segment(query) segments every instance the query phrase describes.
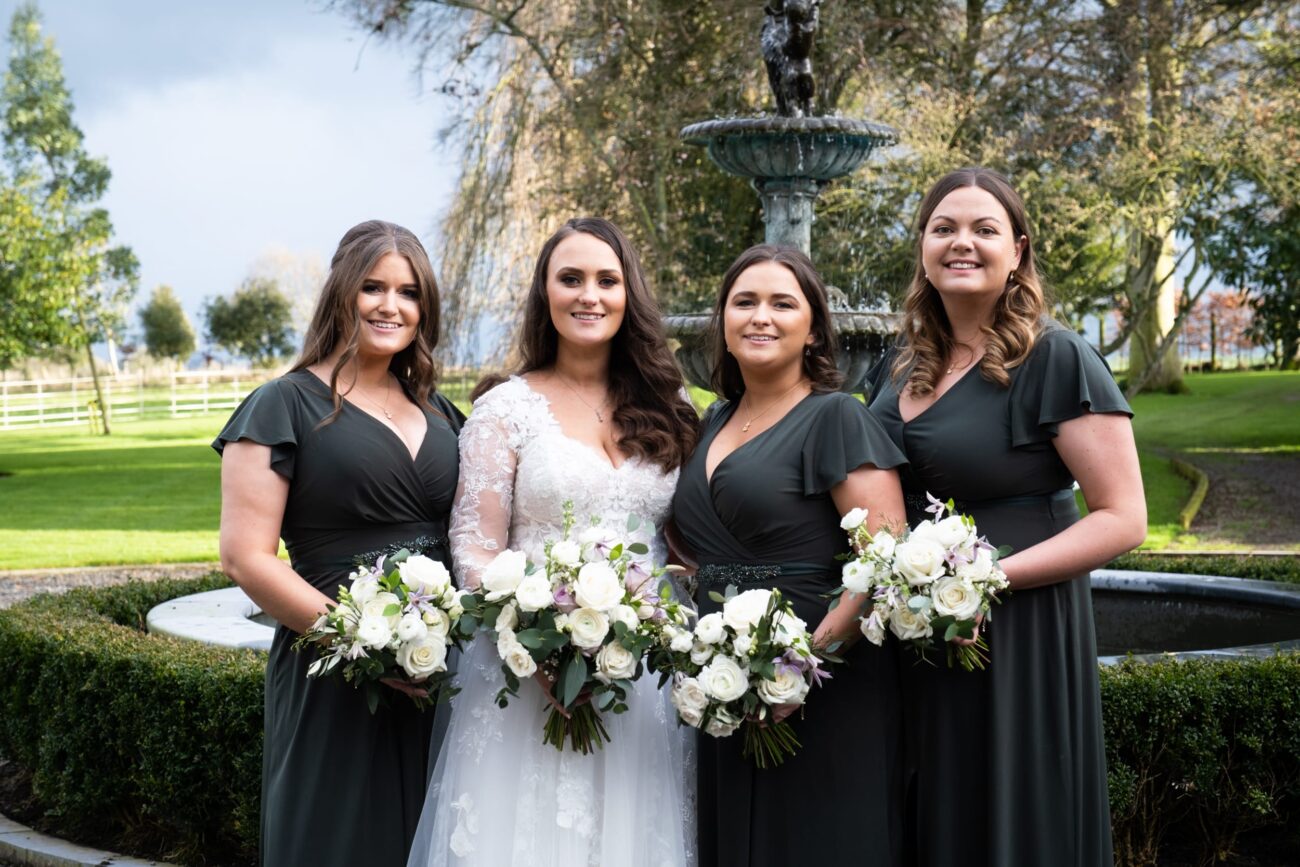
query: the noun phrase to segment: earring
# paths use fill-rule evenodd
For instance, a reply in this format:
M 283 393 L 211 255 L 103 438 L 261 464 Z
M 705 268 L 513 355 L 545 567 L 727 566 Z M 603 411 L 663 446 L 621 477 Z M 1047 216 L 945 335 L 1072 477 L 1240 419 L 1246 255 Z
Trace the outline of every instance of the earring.
M 811 356 L 811 346 L 806 346 L 805 349 L 804 355 L 807 357 Z

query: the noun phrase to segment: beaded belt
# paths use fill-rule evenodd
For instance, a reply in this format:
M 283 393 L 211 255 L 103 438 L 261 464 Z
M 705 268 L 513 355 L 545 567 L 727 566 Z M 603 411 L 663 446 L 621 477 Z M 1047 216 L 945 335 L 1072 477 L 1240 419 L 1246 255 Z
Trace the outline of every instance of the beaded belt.
M 980 508 L 1003 506 L 1049 506 L 1056 503 L 1074 502 L 1074 491 L 1071 487 L 1046 494 L 1017 496 L 982 500 L 954 500 L 956 511 L 960 513 L 967 513 Z M 930 503 L 925 494 L 918 492 L 905 492 L 904 501 L 907 508 L 916 511 L 922 511 L 929 507 Z
M 824 564 L 792 563 L 777 564 L 717 563 L 701 564 L 694 577 L 696 585 L 700 588 L 716 588 L 731 585 L 752 585 L 769 581 L 779 576 L 820 575 L 831 571 L 831 567 Z
M 376 550 L 357 555 L 353 559 L 354 565 L 369 567 L 374 565 L 380 556 L 390 556 L 404 549 L 409 551 L 413 554 L 425 554 L 435 549 L 447 550 L 448 541 L 446 537 L 434 535 L 422 535 L 412 539 L 394 543 Z

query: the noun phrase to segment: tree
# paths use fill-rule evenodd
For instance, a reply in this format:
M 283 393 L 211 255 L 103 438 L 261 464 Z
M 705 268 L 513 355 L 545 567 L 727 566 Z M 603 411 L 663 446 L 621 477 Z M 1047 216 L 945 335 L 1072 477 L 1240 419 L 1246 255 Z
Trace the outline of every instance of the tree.
M 35 191 L 33 201 L 43 223 L 53 231 L 42 244 L 61 263 L 54 271 L 60 282 L 47 284 L 47 290 L 62 302 L 63 329 L 45 329 L 44 338 L 84 350 L 91 367 L 106 434 L 111 433 L 111 422 L 92 349 L 94 342 L 112 340 L 124 321 L 125 307 L 136 290 L 138 263 L 130 248 L 112 244 L 113 230 L 107 212 L 96 204 L 106 190 L 111 175 L 105 162 L 88 156 L 83 147 L 83 134 L 72 119 L 73 104 L 63 76 L 61 60 L 51 38 L 43 36 L 40 15 L 32 3 L 18 7 L 9 25 L 10 56 L 0 100 L 3 105 L 3 137 L 5 157 L 17 186 Z
M 179 361 L 186 359 L 194 352 L 196 345 L 194 330 L 182 306 L 169 286 L 163 285 L 155 289 L 148 303 L 141 309 L 139 314 L 144 333 L 144 340 L 148 353 L 157 358 L 169 358 Z
M 60 344 L 65 340 L 67 324 L 63 314 L 71 303 L 71 292 L 77 278 L 75 259 L 66 248 L 59 228 L 41 206 L 40 196 L 30 183 L 23 185 L 0 181 L 0 369 L 8 369 L 18 360 Z
M 256 366 L 268 366 L 293 351 L 292 304 L 273 281 L 261 278 L 248 278 L 236 289 L 229 299 L 223 296 L 212 298 L 205 305 L 208 338 L 214 344 L 235 355 L 247 358 Z

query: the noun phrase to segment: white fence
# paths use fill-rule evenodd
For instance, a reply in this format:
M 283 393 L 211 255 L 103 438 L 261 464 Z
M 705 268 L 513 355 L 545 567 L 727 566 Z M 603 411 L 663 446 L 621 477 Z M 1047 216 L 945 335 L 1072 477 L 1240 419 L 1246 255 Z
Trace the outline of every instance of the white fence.
M 112 421 L 141 418 L 179 417 L 233 409 L 252 388 L 272 377 L 275 371 L 225 370 L 175 371 L 165 376 L 146 378 L 143 372 L 99 377 Z M 85 425 L 93 431 L 100 425 L 100 414 L 93 381 L 90 377 L 37 381 L 0 381 L 0 431 L 39 427 Z

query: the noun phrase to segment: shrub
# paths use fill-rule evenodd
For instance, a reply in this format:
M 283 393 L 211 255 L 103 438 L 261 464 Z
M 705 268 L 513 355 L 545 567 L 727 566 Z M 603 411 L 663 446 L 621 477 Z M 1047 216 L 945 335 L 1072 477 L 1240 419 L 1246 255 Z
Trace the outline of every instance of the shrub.
M 1108 564 L 1108 568 L 1128 570 L 1215 575 L 1300 584 L 1300 557 L 1241 555 L 1177 555 L 1138 553 L 1130 553 L 1120 557 Z
M 228 579 L 216 574 L 191 581 L 134 582 L 112 588 L 75 590 L 60 596 L 42 595 L 0 613 L 0 752 L 31 771 L 33 791 L 52 829 L 66 836 L 197 863 L 255 863 L 258 839 L 265 656 L 251 650 L 221 648 L 143 633 L 145 617 L 152 606 L 181 595 L 229 586 Z

